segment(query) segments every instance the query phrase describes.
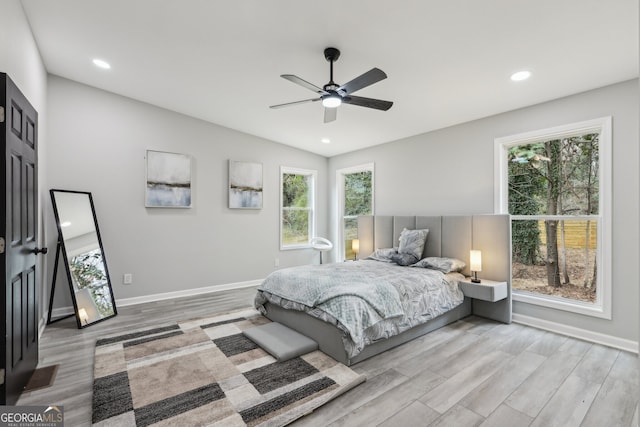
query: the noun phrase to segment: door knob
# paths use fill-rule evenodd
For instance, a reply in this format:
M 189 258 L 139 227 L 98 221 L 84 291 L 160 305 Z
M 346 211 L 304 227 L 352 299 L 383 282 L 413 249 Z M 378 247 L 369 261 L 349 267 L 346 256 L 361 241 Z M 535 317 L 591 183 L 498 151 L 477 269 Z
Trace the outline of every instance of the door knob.
M 33 253 L 37 255 L 41 253 L 43 254 L 47 254 L 48 250 L 45 246 L 44 248 L 35 248 L 33 251 Z

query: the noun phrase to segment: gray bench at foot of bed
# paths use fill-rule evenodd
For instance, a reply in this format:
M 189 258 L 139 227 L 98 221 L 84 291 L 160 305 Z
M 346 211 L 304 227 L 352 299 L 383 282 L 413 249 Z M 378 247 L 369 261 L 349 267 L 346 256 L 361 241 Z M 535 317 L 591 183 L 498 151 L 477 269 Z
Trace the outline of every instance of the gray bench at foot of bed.
M 275 322 L 279 322 L 316 341 L 321 351 L 347 366 L 354 364 L 409 341 L 434 330 L 465 317 L 471 314 L 471 301 L 466 297 L 463 303 L 450 311 L 429 321 L 423 325 L 419 325 L 396 336 L 376 342 L 364 348 L 362 352 L 350 359 L 345 351 L 341 333 L 337 327 L 299 311 L 287 310 L 269 303 L 264 304 L 267 311 L 266 317 Z
M 282 362 L 318 349 L 318 344 L 314 341 L 306 336 L 287 327 L 277 322 L 273 322 L 245 330 L 244 329 L 243 334 L 273 356 L 279 361 Z

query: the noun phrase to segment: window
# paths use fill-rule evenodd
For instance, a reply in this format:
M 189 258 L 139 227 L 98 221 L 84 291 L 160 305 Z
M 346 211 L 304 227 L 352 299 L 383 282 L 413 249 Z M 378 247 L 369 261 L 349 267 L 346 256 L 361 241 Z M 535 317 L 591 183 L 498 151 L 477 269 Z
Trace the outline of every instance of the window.
M 611 140 L 611 118 L 607 117 L 545 130 L 496 139 L 496 211 L 510 214 L 512 219 L 512 284 L 514 300 L 605 318 L 611 318 Z
M 373 215 L 373 196 L 374 192 L 373 181 L 374 164 L 370 164 L 362 165 L 338 170 L 336 181 L 338 187 L 339 213 L 338 219 L 339 241 L 337 253 L 341 256 L 340 261 L 347 259 L 354 259 L 351 242 L 357 238 L 357 217 L 360 215 Z
M 281 167 L 281 182 L 280 249 L 287 249 L 308 248 L 310 240 L 313 236 L 315 231 L 315 195 L 316 171 L 285 167 Z

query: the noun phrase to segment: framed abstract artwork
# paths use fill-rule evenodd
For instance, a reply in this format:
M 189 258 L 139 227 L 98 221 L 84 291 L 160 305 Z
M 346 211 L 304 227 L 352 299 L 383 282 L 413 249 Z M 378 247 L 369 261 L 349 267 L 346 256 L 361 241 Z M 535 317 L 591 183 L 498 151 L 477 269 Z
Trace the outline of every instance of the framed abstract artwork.
M 262 163 L 246 162 L 229 160 L 229 208 L 236 209 L 261 209 L 263 205 L 263 167 Z
M 192 204 L 191 185 L 191 156 L 184 154 L 147 150 L 146 153 L 146 178 L 145 207 L 190 208 Z

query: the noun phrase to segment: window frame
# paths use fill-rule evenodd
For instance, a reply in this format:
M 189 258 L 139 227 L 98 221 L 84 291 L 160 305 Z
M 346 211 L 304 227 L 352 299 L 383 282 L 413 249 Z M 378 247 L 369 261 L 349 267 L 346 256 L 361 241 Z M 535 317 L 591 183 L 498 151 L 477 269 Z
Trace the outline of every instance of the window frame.
M 511 220 L 533 219 L 588 219 L 597 221 L 597 241 L 596 258 L 598 265 L 595 303 L 591 303 L 512 289 L 512 300 L 550 308 L 611 320 L 612 282 L 612 138 L 612 116 L 600 118 L 502 137 L 494 139 L 494 208 L 496 213 L 508 214 L 508 151 L 510 147 L 598 132 L 599 134 L 599 206 L 598 215 L 563 215 L 557 216 L 535 215 L 511 215 Z
M 316 227 L 316 199 L 317 193 L 316 189 L 317 181 L 317 171 L 313 170 L 284 166 L 280 166 L 280 193 L 279 232 L 279 242 L 280 250 L 291 250 L 311 248 L 310 241 L 315 235 Z M 294 210 L 309 210 L 309 227 L 308 232 L 309 240 L 305 243 L 289 244 L 285 244 L 283 240 L 283 213 L 285 209 Z M 283 193 L 283 178 L 284 174 L 292 174 L 310 177 L 309 193 L 308 197 L 309 205 L 305 208 L 286 208 L 282 205 L 284 200 Z
M 336 242 L 334 246 L 336 249 L 336 259 L 340 262 L 345 260 L 344 255 L 345 250 L 344 243 L 344 216 L 345 205 L 344 200 L 345 194 L 344 190 L 345 180 L 345 175 L 367 171 L 371 171 L 371 215 L 375 215 L 375 164 L 372 162 L 340 169 L 336 170 L 336 188 L 337 204 L 336 217 L 335 221 L 337 232 Z

